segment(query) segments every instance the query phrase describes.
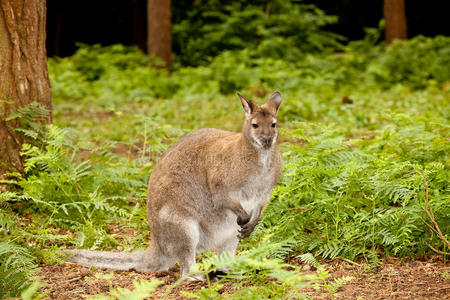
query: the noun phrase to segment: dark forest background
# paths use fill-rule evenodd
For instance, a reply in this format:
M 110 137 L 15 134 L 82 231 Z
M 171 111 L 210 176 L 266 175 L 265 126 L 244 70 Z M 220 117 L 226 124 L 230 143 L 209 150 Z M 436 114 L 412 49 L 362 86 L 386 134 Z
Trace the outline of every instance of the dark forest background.
M 146 51 L 146 0 L 105 0 L 91 1 L 85 0 L 69 1 L 47 0 L 47 50 L 48 56 L 70 56 L 78 49 L 77 43 L 112 45 L 110 44 L 138 45 L 142 50 Z M 383 0 L 364 1 L 358 0 L 305 0 L 303 1 L 291 1 L 306 4 L 314 4 L 328 15 L 334 15 L 338 17 L 338 23 L 326 25 L 323 29 L 342 35 L 349 40 L 363 39 L 365 33 L 365 28 L 378 27 L 380 21 L 383 17 Z M 439 0 L 426 1 L 418 0 L 406 0 L 405 4 L 408 33 L 409 38 L 419 35 L 433 37 L 437 35 L 450 35 L 450 29 L 448 15 L 450 11 L 450 2 Z M 198 10 L 202 6 L 219 6 L 235 2 L 241 2 L 245 5 L 253 5 L 257 6 L 266 5 L 271 2 L 266 0 L 230 1 L 172 0 L 172 23 L 175 25 L 194 17 L 198 17 L 193 11 Z M 173 49 L 176 54 L 179 50 L 179 42 L 175 35 L 173 43 Z M 206 25 L 208 20 L 203 20 Z

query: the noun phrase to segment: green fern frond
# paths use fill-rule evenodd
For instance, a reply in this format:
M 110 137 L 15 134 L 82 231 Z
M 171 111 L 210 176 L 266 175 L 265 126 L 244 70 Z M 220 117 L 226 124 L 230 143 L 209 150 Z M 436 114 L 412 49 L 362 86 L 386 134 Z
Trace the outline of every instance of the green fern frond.
M 320 264 L 319 263 L 315 257 L 310 253 L 306 253 L 299 256 L 298 257 L 302 262 L 310 265 L 316 268 L 318 268 Z
M 111 290 L 110 292 L 111 296 L 100 294 L 93 297 L 87 298 L 90 300 L 140 300 L 145 299 L 151 296 L 158 286 L 164 283 L 159 280 L 154 280 L 150 281 L 144 280 L 139 281 L 133 281 L 134 290 L 131 290 L 119 287 Z
M 11 268 L 2 263 L 0 265 L 0 297 L 1 299 L 13 297 L 18 296 L 32 283 L 27 272 L 23 272 L 16 268 Z
M 9 242 L 0 242 L 0 298 L 4 298 L 17 296 L 31 284 L 31 275 L 36 270 L 36 266 L 33 260 L 33 257 L 27 249 Z
M 330 294 L 331 295 L 335 294 L 339 289 L 339 288 L 343 286 L 349 282 L 355 279 L 353 276 L 344 276 L 334 279 L 334 281 L 328 284 L 324 285 L 324 286 Z
M 316 254 L 325 258 L 336 258 L 343 250 L 344 252 L 344 247 L 343 245 L 339 245 L 337 241 L 333 241 L 333 242 L 320 246 L 316 253 Z

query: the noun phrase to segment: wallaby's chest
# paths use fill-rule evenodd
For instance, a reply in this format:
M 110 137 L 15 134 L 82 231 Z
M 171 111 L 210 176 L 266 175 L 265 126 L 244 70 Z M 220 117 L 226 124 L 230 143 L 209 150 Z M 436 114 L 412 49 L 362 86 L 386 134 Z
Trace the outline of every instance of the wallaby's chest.
M 271 163 L 271 157 L 267 155 L 261 155 L 260 160 L 261 169 L 260 167 L 248 177 L 244 185 L 240 189 L 233 191 L 231 196 L 235 199 L 238 199 L 244 209 L 249 213 L 256 207 L 268 201 L 270 197 L 273 186 L 275 171 Z

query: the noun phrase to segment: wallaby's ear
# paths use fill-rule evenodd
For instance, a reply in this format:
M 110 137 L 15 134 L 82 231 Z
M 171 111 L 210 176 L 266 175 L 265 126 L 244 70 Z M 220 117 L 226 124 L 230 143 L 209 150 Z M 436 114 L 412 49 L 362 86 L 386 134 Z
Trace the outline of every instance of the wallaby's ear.
M 279 112 L 278 111 L 280 105 L 282 101 L 282 97 L 280 92 L 276 91 L 271 95 L 270 99 L 262 106 L 270 110 L 272 110 L 275 115 Z
M 237 95 L 238 95 L 240 99 L 244 110 L 246 114 L 250 115 L 253 111 L 255 108 L 256 104 L 251 101 L 252 100 L 247 99 L 244 97 L 238 92 L 237 91 Z

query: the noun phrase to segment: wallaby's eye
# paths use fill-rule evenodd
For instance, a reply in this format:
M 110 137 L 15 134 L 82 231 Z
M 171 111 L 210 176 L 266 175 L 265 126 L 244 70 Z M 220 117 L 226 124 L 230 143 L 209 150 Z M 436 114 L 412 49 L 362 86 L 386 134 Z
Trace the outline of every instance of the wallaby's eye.
M 258 128 L 258 124 L 252 124 L 253 128 Z
M 276 123 L 272 123 L 272 127 L 276 127 Z

